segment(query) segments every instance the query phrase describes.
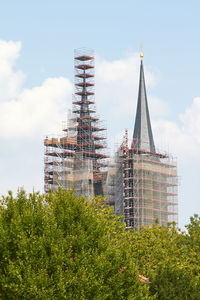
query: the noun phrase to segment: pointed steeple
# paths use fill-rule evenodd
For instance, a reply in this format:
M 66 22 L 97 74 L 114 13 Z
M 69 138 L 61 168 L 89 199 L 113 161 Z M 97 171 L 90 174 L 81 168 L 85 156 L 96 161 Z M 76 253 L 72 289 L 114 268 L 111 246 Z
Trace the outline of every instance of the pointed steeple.
M 138 96 L 137 109 L 134 128 L 133 139 L 134 148 L 139 149 L 145 150 L 151 152 L 155 152 L 155 148 L 152 131 L 151 126 L 147 99 L 145 83 L 143 64 L 143 53 L 140 54 L 141 61 L 140 70 L 140 74 L 139 89 Z

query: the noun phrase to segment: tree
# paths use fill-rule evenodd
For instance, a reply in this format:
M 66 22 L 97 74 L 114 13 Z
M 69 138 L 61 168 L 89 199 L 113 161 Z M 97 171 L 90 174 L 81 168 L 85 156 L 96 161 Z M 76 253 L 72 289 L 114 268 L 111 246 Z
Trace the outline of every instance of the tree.
M 0 297 L 4 299 L 155 299 L 149 295 L 148 286 L 143 285 L 139 280 L 136 260 L 130 259 L 130 254 L 126 246 L 126 233 L 120 219 L 113 215 L 110 209 L 100 205 L 97 198 L 92 203 L 81 197 L 75 197 L 72 191 L 65 192 L 59 188 L 59 192 L 50 192 L 48 196 L 34 193 L 27 196 L 23 190 L 18 193 L 15 199 L 11 192 L 7 197 L 3 197 L 0 210 Z
M 35 193 L 27 195 L 22 189 L 15 198 L 11 192 L 2 199 L 0 207 L 0 299 L 116 299 L 132 299 L 143 300 L 148 299 L 171 300 L 199 300 L 200 280 L 200 218 L 196 215 L 190 219 L 190 224 L 186 226 L 188 232 L 181 232 L 173 223 L 167 227 L 161 227 L 156 224 L 151 227 L 141 227 L 139 231 L 134 230 L 126 231 L 124 225 L 119 218 L 112 213 L 111 209 L 101 205 L 102 199 L 98 197 L 91 202 L 84 198 L 75 196 L 71 190 L 67 192 L 60 189 L 58 192 L 50 192 L 48 196 Z M 143 275 L 149 278 L 150 284 L 143 284 L 139 280 Z
M 142 227 L 139 232 L 130 231 L 129 234 L 128 241 L 133 260 L 138 262 L 139 272 L 150 278 L 150 295 L 155 295 L 158 300 L 179 300 L 185 299 L 196 300 L 200 299 L 199 289 L 200 291 L 200 251 L 200 218 L 197 216 L 191 219 L 191 223 L 187 226 L 188 234 L 181 231 L 173 224 L 168 227 L 161 227 L 157 225 L 150 227 Z

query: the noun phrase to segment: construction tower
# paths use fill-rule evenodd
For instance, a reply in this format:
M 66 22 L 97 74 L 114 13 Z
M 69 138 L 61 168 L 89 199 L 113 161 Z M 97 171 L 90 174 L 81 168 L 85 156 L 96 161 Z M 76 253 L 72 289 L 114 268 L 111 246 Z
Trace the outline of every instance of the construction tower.
M 156 223 L 166 226 L 171 222 L 177 223 L 177 188 L 178 182 L 176 161 L 169 154 L 157 152 L 155 147 L 151 125 L 147 99 L 143 65 L 143 54 L 141 54 L 139 89 L 136 116 L 133 137 L 130 146 L 128 139 L 128 131 L 126 130 L 123 142 L 115 154 L 115 167 L 112 173 L 112 181 L 114 186 L 110 195 L 110 199 L 115 201 L 115 213 L 124 217 L 127 229 L 135 228 L 139 230 L 139 227 Z
M 90 199 L 94 196 L 99 195 L 104 196 L 106 187 L 107 169 L 107 156 L 105 152 L 106 148 L 106 137 L 105 133 L 106 129 L 96 114 L 94 93 L 94 55 L 93 51 L 83 50 L 75 50 L 74 64 L 75 74 L 75 92 L 73 102 L 72 112 L 68 117 L 67 125 L 63 129 L 63 134 L 59 137 L 54 137 L 47 136 L 44 141 L 45 149 L 45 193 L 50 189 L 57 190 L 59 185 L 64 189 L 74 189 L 75 193 L 79 195 L 83 195 Z

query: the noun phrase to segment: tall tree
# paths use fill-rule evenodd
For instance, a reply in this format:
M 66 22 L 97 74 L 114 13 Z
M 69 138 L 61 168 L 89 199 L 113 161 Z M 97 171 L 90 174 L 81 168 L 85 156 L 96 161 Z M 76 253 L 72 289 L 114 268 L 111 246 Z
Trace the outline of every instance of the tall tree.
M 97 199 L 93 202 L 89 202 L 84 198 L 74 196 L 73 191 L 66 192 L 60 189 L 57 193 L 50 192 L 48 196 L 34 193 L 27 196 L 24 191 L 20 191 L 15 199 L 11 193 L 3 198 L 0 211 L 0 297 L 4 299 L 134 299 L 154 299 L 148 295 L 148 286 L 144 285 L 139 281 L 137 265 L 134 261 L 130 260 L 129 253 L 124 246 L 126 232 L 123 225 L 118 218 L 111 213 L 110 209 L 100 206 Z

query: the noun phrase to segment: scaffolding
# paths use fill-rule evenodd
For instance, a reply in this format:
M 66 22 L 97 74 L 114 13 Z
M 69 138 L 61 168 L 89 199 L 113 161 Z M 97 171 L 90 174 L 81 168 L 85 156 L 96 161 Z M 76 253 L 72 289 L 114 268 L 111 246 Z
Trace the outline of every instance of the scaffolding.
M 69 113 L 67 122 L 63 122 L 63 128 L 61 136 L 46 136 L 44 143 L 45 148 L 44 169 L 44 188 L 46 193 L 51 189 L 56 191 L 60 185 L 64 190 L 74 189 L 75 194 L 86 196 L 89 200 L 95 196 L 100 195 L 108 197 L 101 203 L 114 206 L 114 212 L 118 215 L 123 217 L 126 224 L 126 230 L 133 228 L 139 229 L 142 226 L 151 225 L 155 223 L 166 226 L 171 222 L 177 223 L 177 188 L 178 184 L 177 167 L 175 160 L 170 155 L 149 151 L 155 149 L 147 105 L 146 92 L 144 82 L 143 66 L 141 61 L 141 73 L 138 103 L 140 103 L 136 119 L 136 131 L 130 147 L 128 137 L 128 130 L 126 130 L 123 141 L 116 151 L 114 159 L 108 164 L 108 156 L 106 152 L 107 145 L 106 140 L 106 127 L 96 114 L 95 102 L 94 63 L 94 53 L 83 50 L 76 50 L 74 55 L 75 85 L 75 91 L 72 102 L 72 112 Z M 141 136 L 143 140 L 134 139 Z M 148 141 L 143 141 L 148 138 Z
M 64 189 L 68 190 L 73 188 L 76 194 L 83 195 L 90 199 L 97 195 L 104 195 L 107 177 L 107 170 L 106 137 L 105 133 L 106 129 L 104 125 L 96 114 L 94 94 L 94 53 L 83 50 L 76 50 L 74 59 L 75 81 L 75 93 L 73 97 L 72 108 L 72 112 L 68 118 L 67 124 L 63 123 L 64 124 L 62 137 L 48 137 L 44 140 L 45 152 L 45 193 L 50 189 L 57 190 L 59 185 Z
M 155 152 L 151 152 L 133 147 L 135 146 L 133 142 L 130 148 L 128 145 L 128 132 L 126 129 L 124 140 L 116 155 L 116 164 L 115 181 L 116 187 L 114 187 L 116 200 L 115 205 L 115 212 L 118 216 L 123 214 L 127 229 L 136 228 L 157 223 L 161 225 L 167 226 L 168 223 L 173 222 L 177 223 L 177 217 L 178 213 L 177 208 L 177 190 L 178 182 L 176 161 L 170 155 Z M 121 177 L 122 184 L 118 184 Z

